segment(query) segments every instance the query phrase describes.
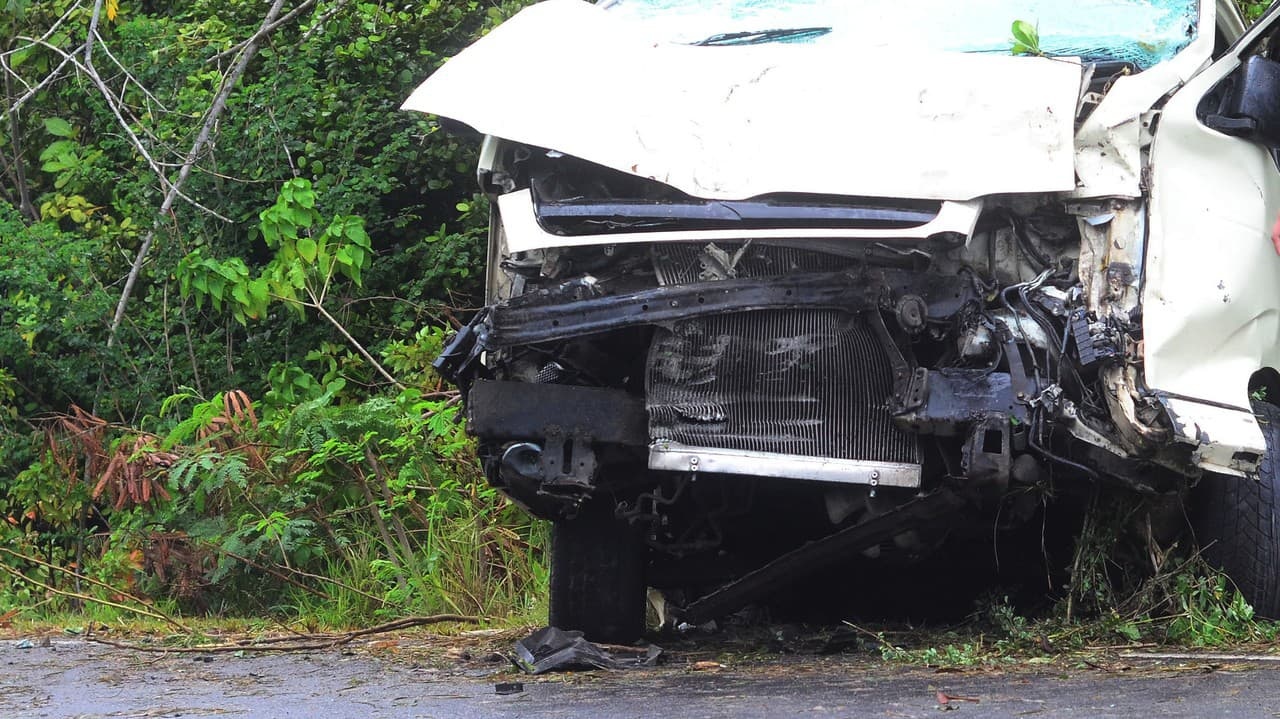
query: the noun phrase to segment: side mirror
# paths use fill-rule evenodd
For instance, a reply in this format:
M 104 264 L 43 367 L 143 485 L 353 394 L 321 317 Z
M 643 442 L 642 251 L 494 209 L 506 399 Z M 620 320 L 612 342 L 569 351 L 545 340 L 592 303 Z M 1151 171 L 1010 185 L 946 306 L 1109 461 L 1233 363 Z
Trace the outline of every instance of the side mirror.
M 1272 149 L 1280 149 L 1280 63 L 1261 56 L 1250 56 L 1230 77 L 1220 90 L 1221 94 L 1217 109 L 1206 114 L 1202 119 L 1205 125 L 1222 133 L 1251 140 Z

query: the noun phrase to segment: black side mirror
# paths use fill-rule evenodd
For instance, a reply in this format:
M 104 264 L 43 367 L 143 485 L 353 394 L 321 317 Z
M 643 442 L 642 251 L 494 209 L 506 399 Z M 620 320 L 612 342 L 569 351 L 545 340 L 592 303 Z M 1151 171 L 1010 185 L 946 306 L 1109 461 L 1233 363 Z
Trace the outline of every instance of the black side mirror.
M 1280 63 L 1261 56 L 1249 56 L 1220 89 L 1218 107 L 1204 115 L 1202 119 L 1205 125 L 1222 133 L 1251 140 L 1272 149 L 1280 148 Z

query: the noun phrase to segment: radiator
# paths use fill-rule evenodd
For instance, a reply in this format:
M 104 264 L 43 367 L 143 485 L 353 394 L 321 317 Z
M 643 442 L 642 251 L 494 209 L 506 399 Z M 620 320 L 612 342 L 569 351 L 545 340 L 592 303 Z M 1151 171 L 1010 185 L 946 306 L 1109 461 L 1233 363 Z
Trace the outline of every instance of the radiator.
M 647 363 L 647 405 L 651 438 L 691 446 L 880 462 L 919 464 L 920 452 L 916 438 L 894 427 L 886 406 L 892 391 L 891 368 L 883 350 L 861 316 L 832 310 L 771 310 L 689 319 L 656 330 Z

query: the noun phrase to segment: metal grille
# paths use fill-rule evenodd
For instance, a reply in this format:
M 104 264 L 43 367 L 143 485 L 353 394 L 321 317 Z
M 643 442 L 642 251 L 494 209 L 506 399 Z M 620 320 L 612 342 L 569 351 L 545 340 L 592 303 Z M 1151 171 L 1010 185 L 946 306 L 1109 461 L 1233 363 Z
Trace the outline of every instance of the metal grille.
M 882 349 L 861 317 L 838 311 L 782 310 L 740 313 L 687 320 L 656 330 L 648 361 L 647 398 L 651 437 L 689 445 L 847 459 L 918 463 L 920 459 L 916 439 L 894 427 L 885 405 L 892 391 L 891 369 Z
M 757 244 L 726 243 L 705 245 L 671 243 L 653 246 L 654 268 L 661 285 L 675 285 L 715 279 L 780 276 L 798 272 L 830 272 L 842 270 L 855 265 L 857 260 L 825 253 L 780 246 Z

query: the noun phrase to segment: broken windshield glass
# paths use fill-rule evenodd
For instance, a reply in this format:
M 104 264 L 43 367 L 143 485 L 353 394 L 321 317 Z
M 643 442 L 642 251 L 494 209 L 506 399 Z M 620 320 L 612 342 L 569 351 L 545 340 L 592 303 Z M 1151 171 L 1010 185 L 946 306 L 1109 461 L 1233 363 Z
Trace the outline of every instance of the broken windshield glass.
M 1010 29 L 1014 21 L 1023 21 L 1039 29 L 1040 50 L 1046 55 L 1079 57 L 1087 61 L 1120 61 L 1144 69 L 1173 57 L 1197 36 L 1198 0 L 976 0 L 965 3 L 954 0 L 682 0 L 606 0 L 600 4 L 619 16 L 635 20 L 669 41 L 694 44 L 714 36 L 754 36 L 769 28 L 832 28 L 831 32 L 802 35 L 782 34 L 775 41 L 845 43 L 868 49 L 881 47 L 901 50 L 1009 53 L 1013 44 Z

